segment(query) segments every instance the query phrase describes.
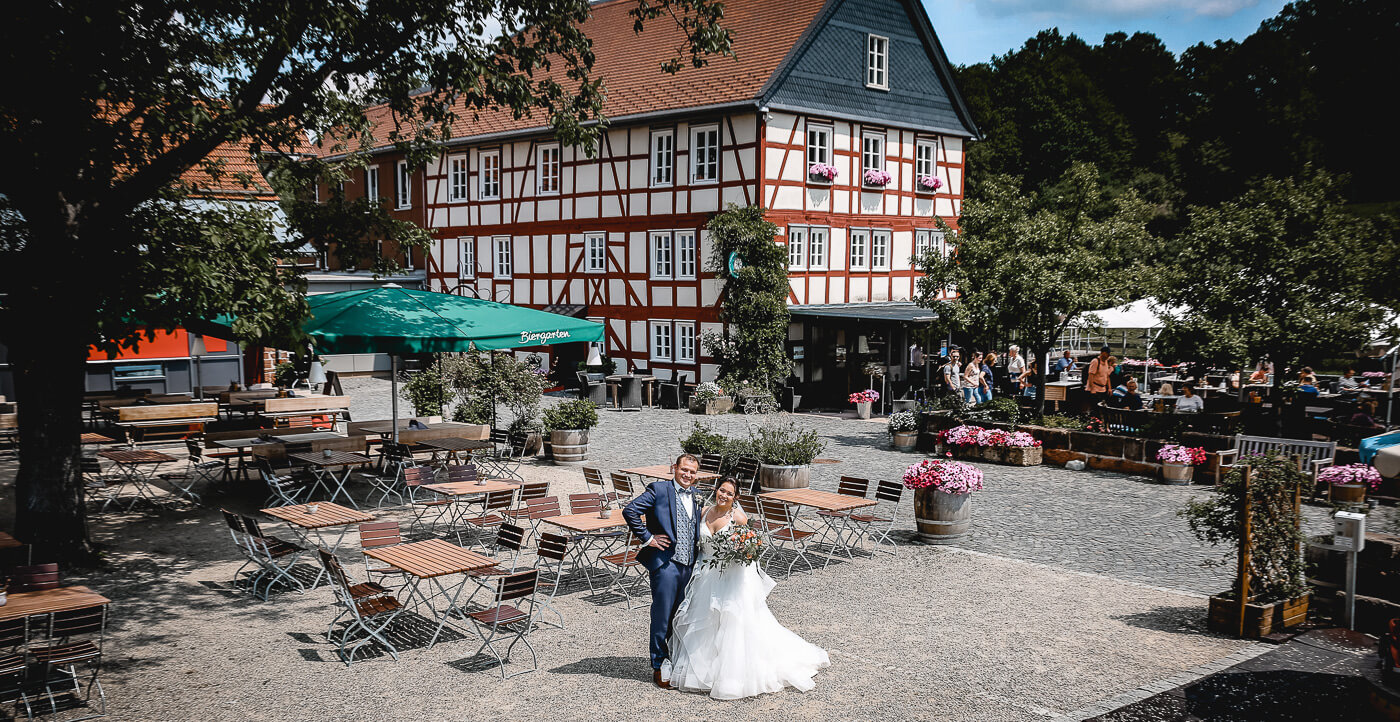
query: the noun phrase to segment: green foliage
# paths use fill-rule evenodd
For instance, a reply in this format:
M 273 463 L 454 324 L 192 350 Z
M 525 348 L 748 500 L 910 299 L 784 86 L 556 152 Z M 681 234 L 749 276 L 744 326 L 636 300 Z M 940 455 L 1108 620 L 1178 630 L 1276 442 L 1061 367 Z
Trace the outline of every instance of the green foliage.
M 694 422 L 692 430 L 688 436 L 681 439 L 680 443 L 682 451 L 699 456 L 705 454 L 725 454 L 727 440 L 725 436 L 715 431 L 710 427 L 699 422 Z
M 725 284 L 721 302 L 720 320 L 729 325 L 726 334 L 705 334 L 703 345 L 719 366 L 718 382 L 727 390 L 750 385 L 769 392 L 789 376 L 792 362 L 787 356 L 786 345 L 790 314 L 786 302 L 789 290 L 786 249 L 774 241 L 778 228 L 766 219 L 763 208 L 755 206 L 739 207 L 732 205 L 725 211 L 714 215 L 706 225 L 713 250 L 707 267 Z M 728 258 L 736 252 L 744 265 L 736 274 L 730 273 Z
M 1218 364 L 1246 363 L 1266 354 L 1279 363 L 1310 363 L 1337 352 L 1358 349 L 1380 325 L 1387 312 L 1378 303 L 1394 302 L 1375 293 L 1384 286 L 1394 295 L 1394 267 L 1384 263 L 1395 255 L 1397 238 L 1374 220 L 1357 218 L 1345 212 L 1339 179 L 1321 171 L 1300 178 L 1268 179 L 1235 199 L 1211 208 L 1193 208 L 1186 228 L 1175 245 L 1175 261 L 1162 270 L 1160 298 L 1167 304 L 1183 307 L 1181 312 L 1167 314 L 1167 325 L 1158 343 L 1175 358 Z
M 926 274 L 918 282 L 917 300 L 920 305 L 937 308 L 959 329 L 973 335 L 993 328 L 1014 336 L 1029 358 L 1041 358 L 1073 319 L 1083 313 L 1119 305 L 1136 297 L 1145 287 L 1149 274 L 1145 268 L 1154 250 L 1146 225 L 1152 214 L 1151 208 L 1131 191 L 1114 196 L 1100 186 L 1097 172 L 1091 165 L 1075 164 L 1052 190 L 1044 193 L 1024 192 L 1019 181 L 1003 175 L 988 179 L 980 198 L 965 200 L 954 252 L 947 255 L 931 252 L 916 261 Z M 944 303 L 945 289 L 958 289 L 959 303 Z
M 1295 598 L 1307 590 L 1302 549 L 1301 519 L 1295 508 L 1295 495 L 1300 486 L 1307 483 L 1307 477 L 1292 460 L 1281 456 L 1268 457 L 1246 457 L 1240 461 L 1251 466 L 1240 465 L 1227 474 L 1211 496 L 1189 502 L 1178 514 L 1186 519 L 1190 528 L 1197 538 L 1213 545 L 1228 544 L 1230 549 L 1221 560 L 1212 564 L 1228 564 L 1237 569 L 1236 555 L 1243 535 L 1243 511 L 1247 489 L 1251 508 L 1250 591 L 1264 603 Z M 1245 468 L 1253 469 L 1247 484 Z M 1232 587 L 1238 589 L 1239 581 L 1237 577 Z
M 825 449 L 825 442 L 821 440 L 815 429 L 799 429 L 793 421 L 771 420 L 764 424 L 751 428 L 748 453 L 759 457 L 764 464 L 775 465 L 808 465 Z
M 417 372 L 401 374 L 400 394 L 413 406 L 415 416 L 443 416 L 449 403 L 454 395 L 454 391 L 440 363 L 435 363 Z
M 296 365 L 290 361 L 282 361 L 277 364 L 274 369 L 273 380 L 274 385 L 283 388 L 287 388 L 293 385 L 298 379 L 298 375 Z
M 601 364 L 596 369 L 596 371 L 609 375 L 617 374 L 617 364 L 616 360 L 606 355 L 600 355 Z M 595 371 L 594 367 L 589 367 L 585 361 L 578 362 L 577 367 L 577 371 L 591 372 Z
M 427 368 L 410 376 L 402 391 L 404 397 L 414 404 L 420 415 L 444 415 L 449 405 L 453 406 L 451 419 L 466 423 L 491 423 L 495 403 L 504 404 L 511 414 L 510 431 L 518 432 L 539 427 L 539 412 L 544 390 L 548 383 L 547 374 L 538 368 L 538 357 L 520 359 L 511 353 L 472 352 L 464 354 L 439 354 Z M 439 409 L 431 414 L 423 409 Z
M 1051 414 L 1042 416 L 1035 425 L 1047 428 L 1065 429 L 1072 430 L 1083 430 L 1086 425 L 1085 421 L 1077 417 L 1071 416 Z
M 1020 417 L 1020 412 L 1018 404 L 1013 398 L 998 397 L 974 407 L 964 415 L 968 421 L 979 420 L 1010 424 L 1014 428 Z
M 572 399 L 546 409 L 543 416 L 543 427 L 548 430 L 565 430 L 590 429 L 598 425 L 599 419 L 595 405 L 586 399 Z

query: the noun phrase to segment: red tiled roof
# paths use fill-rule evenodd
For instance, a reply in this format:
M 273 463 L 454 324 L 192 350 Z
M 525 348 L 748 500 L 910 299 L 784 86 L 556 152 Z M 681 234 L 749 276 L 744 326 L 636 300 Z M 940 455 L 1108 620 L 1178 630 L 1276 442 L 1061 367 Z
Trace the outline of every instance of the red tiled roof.
M 202 163 L 191 168 L 181 176 L 181 182 L 194 188 L 192 195 L 207 198 L 234 199 L 277 200 L 277 196 L 264 177 L 250 150 L 248 140 L 223 143 L 208 158 L 219 164 L 219 174 L 216 178 Z
M 635 0 L 615 0 L 594 5 L 584 27 L 592 43 L 596 59 L 591 74 L 605 83 L 604 115 L 613 118 L 646 113 L 734 103 L 757 98 L 766 83 L 823 7 L 825 0 L 727 0 L 720 25 L 731 32 L 735 57 L 709 56 L 705 68 L 685 66 L 674 76 L 661 71 L 662 63 L 672 58 L 683 41 L 683 33 L 667 15 L 647 22 L 641 35 L 635 33 L 628 11 L 636 5 Z M 451 136 L 457 138 L 542 128 L 549 123 L 541 114 L 517 119 L 508 111 L 486 109 L 474 120 L 470 111 L 460 111 Z M 392 113 L 383 105 L 370 107 L 366 112 L 375 126 L 380 145 L 395 123 Z M 562 69 L 556 67 L 550 74 L 562 78 Z

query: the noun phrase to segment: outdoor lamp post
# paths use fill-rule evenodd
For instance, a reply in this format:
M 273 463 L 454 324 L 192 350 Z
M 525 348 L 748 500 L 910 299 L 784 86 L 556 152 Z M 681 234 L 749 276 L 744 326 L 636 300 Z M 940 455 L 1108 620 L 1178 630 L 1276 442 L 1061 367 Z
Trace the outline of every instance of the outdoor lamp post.
M 314 392 L 316 386 L 325 383 L 327 379 L 323 364 L 320 360 L 313 360 L 310 365 L 307 382 Z
M 195 386 L 194 397 L 203 401 L 202 390 L 202 378 L 200 366 L 200 360 L 202 356 L 207 355 L 208 351 L 202 335 L 196 334 L 190 334 L 190 355 L 194 361 L 195 373 Z
M 590 344 L 590 349 L 588 357 L 585 364 L 590 367 L 598 367 L 602 365 L 602 361 L 599 348 L 597 344 Z

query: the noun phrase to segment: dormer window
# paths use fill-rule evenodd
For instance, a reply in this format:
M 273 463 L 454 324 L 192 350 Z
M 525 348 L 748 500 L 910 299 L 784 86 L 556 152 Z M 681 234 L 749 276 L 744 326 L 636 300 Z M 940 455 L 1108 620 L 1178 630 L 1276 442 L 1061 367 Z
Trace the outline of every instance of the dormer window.
M 866 86 L 875 89 L 888 90 L 888 60 L 889 38 L 871 34 L 867 38 Z

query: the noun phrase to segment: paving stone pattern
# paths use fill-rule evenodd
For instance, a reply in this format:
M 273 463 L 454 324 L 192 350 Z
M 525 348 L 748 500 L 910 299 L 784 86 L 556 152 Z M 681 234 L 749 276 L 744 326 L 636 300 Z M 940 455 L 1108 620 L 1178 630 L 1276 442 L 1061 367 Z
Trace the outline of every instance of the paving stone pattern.
M 986 489 L 974 496 L 972 533 L 956 547 L 1192 593 L 1211 594 L 1227 588 L 1232 574 L 1231 567 L 1206 567 L 1205 562 L 1220 558 L 1226 550 L 1197 541 L 1176 512 L 1190 499 L 1210 492 L 1204 486 L 1167 486 L 1148 478 L 1098 471 L 1073 472 L 1051 465 L 1026 468 L 977 463 L 984 473 Z M 667 462 L 679 453 L 679 442 L 698 420 L 728 435 L 743 435 L 763 417 L 732 414 L 705 417 L 674 410 L 648 409 L 626 412 L 600 408 L 600 426 L 591 433 L 589 463 L 608 469 Z M 894 451 L 890 446 L 884 421 L 796 413 L 787 417 L 800 425 L 816 429 L 829 444 L 821 456 L 842 462 L 813 466 L 812 487 L 834 491 L 841 475 L 898 480 L 907 466 L 925 457 L 920 453 Z M 347 379 L 344 390 L 355 396 L 354 419 L 388 418 L 388 382 L 376 379 Z M 1308 533 L 1331 533 L 1328 507 L 1304 505 Z M 1400 531 L 1400 519 L 1393 508 L 1383 507 L 1371 513 L 1371 531 Z M 907 499 L 897 526 L 907 540 L 913 537 L 912 498 Z M 545 403 L 555 403 L 563 397 L 549 397 Z M 402 415 L 412 410 L 401 403 Z M 501 424 L 508 419 L 502 406 Z

